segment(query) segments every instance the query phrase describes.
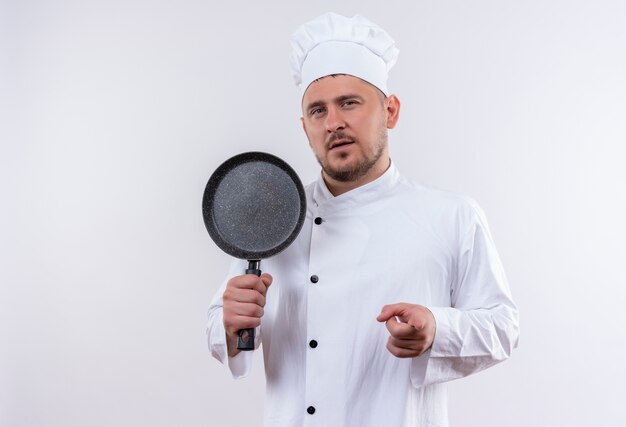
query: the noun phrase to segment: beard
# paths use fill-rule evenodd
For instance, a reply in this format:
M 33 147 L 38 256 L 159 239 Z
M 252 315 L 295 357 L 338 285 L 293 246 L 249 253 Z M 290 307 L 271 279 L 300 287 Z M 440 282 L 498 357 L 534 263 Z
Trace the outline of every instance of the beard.
M 387 129 L 383 126 L 376 138 L 376 142 L 372 153 L 364 153 L 364 158 L 359 160 L 356 164 L 335 168 L 325 162 L 318 156 L 316 156 L 319 163 L 324 173 L 334 180 L 341 182 L 352 182 L 357 181 L 366 175 L 382 157 L 386 147 L 388 138 Z M 333 140 L 342 139 L 349 139 L 359 144 L 358 140 L 340 131 L 339 131 L 330 136 L 329 145 Z M 339 156 L 343 159 L 348 157 L 349 153 L 340 153 Z

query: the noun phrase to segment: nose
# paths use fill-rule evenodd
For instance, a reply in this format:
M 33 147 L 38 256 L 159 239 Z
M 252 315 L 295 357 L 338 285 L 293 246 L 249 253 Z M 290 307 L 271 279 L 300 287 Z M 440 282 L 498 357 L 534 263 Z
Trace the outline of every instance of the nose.
M 326 118 L 326 128 L 328 133 L 333 133 L 339 130 L 344 129 L 346 125 L 343 116 L 340 111 L 336 108 L 328 108 Z

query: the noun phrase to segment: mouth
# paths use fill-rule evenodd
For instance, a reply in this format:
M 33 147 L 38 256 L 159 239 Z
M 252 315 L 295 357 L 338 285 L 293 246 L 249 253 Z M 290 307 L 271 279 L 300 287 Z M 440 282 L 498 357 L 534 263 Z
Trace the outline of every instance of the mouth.
M 330 151 L 353 144 L 355 142 L 351 140 L 339 140 L 334 142 L 329 146 L 329 151 Z

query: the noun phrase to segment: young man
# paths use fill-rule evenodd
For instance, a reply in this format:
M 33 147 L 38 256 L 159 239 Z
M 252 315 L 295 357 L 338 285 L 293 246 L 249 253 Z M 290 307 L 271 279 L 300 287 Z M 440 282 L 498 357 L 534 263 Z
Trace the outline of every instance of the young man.
M 250 369 L 252 352 L 239 352 L 236 347 L 238 329 L 257 327 L 257 345 L 263 343 L 267 391 L 265 426 L 416 426 L 447 425 L 445 382 L 477 372 L 507 358 L 517 344 L 518 328 L 517 312 L 482 212 L 472 199 L 419 186 L 402 177 L 390 159 L 387 133 L 399 120 L 400 102 L 386 87 L 387 73 L 399 54 L 392 39 L 381 28 L 363 18 L 326 14 L 302 26 L 293 36 L 292 69 L 302 92 L 302 126 L 322 169 L 319 180 L 307 187 L 308 216 L 298 239 L 284 252 L 263 262 L 266 275 L 240 275 L 245 263 L 234 262 L 228 282 L 219 290 L 209 309 L 208 340 L 212 354 L 229 367 L 234 377 L 244 377 Z

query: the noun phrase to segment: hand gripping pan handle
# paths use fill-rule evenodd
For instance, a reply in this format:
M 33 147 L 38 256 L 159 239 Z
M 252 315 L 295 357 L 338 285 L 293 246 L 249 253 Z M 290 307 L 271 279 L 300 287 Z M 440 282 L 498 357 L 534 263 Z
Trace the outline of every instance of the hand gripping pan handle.
M 247 152 L 232 157 L 219 166 L 210 178 L 205 189 L 202 208 L 205 226 L 214 242 L 229 255 L 249 261 L 246 273 L 261 276 L 260 260 L 277 254 L 288 247 L 296 238 L 302 227 L 306 213 L 306 199 L 303 186 L 296 173 L 286 162 L 271 154 L 259 152 Z M 254 329 L 245 329 L 238 332 L 238 350 L 254 350 Z

